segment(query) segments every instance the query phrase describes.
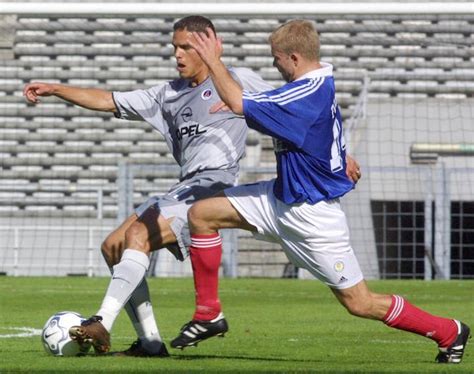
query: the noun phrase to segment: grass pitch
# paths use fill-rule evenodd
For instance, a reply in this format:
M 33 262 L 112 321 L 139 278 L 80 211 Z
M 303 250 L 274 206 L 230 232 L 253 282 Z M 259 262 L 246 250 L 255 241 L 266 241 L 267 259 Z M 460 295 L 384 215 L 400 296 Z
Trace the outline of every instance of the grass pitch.
M 72 310 L 89 317 L 97 311 L 108 283 L 107 278 L 22 278 L 0 277 L 0 373 L 20 372 L 29 373 L 35 372 L 142 373 L 158 372 L 169 373 L 400 373 L 474 373 L 474 338 L 468 346 L 462 365 L 441 365 L 433 363 L 437 351 L 435 343 L 419 336 L 391 329 L 379 322 L 359 319 L 351 316 L 340 306 L 327 288 L 317 281 L 254 279 L 221 280 L 221 297 L 231 330 L 224 339 L 214 338 L 182 351 L 169 349 L 172 357 L 164 359 L 153 359 L 91 356 L 66 358 L 48 356 L 43 350 L 39 336 L 28 336 L 28 328 L 40 330 L 50 315 L 63 310 Z M 400 294 L 418 306 L 438 315 L 457 317 L 474 328 L 474 281 L 433 282 L 413 281 L 378 281 L 369 283 L 375 291 Z M 160 331 L 166 342 L 175 337 L 181 325 L 189 320 L 193 312 L 194 293 L 191 279 L 153 279 L 149 282 Z M 136 337 L 126 315 L 123 311 L 115 323 L 112 335 L 112 351 L 125 349 Z

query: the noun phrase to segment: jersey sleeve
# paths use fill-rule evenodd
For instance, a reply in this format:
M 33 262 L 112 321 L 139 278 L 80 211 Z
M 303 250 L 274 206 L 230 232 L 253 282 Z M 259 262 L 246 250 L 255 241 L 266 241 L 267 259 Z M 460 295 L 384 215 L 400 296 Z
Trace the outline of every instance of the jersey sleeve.
M 162 106 L 165 87 L 166 83 L 143 90 L 137 90 L 126 92 L 113 92 L 113 97 L 117 111 L 115 115 L 118 118 L 135 121 L 145 121 L 151 124 L 154 128 L 162 133 L 164 132 L 164 122 L 162 112 Z
M 274 89 L 274 87 L 264 80 L 261 76 L 254 72 L 250 69 L 246 68 L 236 68 L 234 67 L 229 70 L 234 77 L 238 80 L 242 88 L 250 92 L 257 92 L 266 91 Z
M 280 104 L 271 99 L 271 91 L 258 94 L 251 94 L 245 91 L 243 92 L 243 109 L 245 118 L 249 127 L 270 136 L 292 144 L 298 148 L 303 144 L 305 132 L 303 127 L 298 123 L 301 119 L 297 112 L 292 110 L 289 106 Z
M 327 87 L 324 83 L 324 79 L 308 79 L 287 84 L 275 90 L 257 93 L 253 93 L 243 90 L 243 107 L 244 115 L 248 125 L 256 130 L 291 144 L 297 148 L 301 148 L 305 141 L 306 136 L 313 126 L 317 124 L 323 110 L 327 107 L 328 97 Z

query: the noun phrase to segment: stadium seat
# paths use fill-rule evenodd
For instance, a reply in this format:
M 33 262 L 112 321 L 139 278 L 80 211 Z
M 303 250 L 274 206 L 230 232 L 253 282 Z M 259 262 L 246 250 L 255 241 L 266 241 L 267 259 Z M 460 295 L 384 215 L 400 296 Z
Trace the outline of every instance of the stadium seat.
M 68 105 L 53 97 L 43 99 L 42 105 L 34 106 L 25 103 L 22 93 L 24 83 L 40 80 L 123 91 L 147 87 L 176 77 L 175 63 L 172 57 L 170 18 L 119 16 L 113 18 L 42 15 L 17 16 L 9 29 L 12 36 L 11 44 L 0 45 L 0 169 L 0 217 L 28 217 L 32 215 L 52 217 L 94 217 L 97 213 L 97 193 L 103 193 L 103 216 L 115 218 L 117 213 L 119 163 L 154 164 L 162 168 L 137 169 L 134 173 L 134 206 L 157 193 L 162 193 L 178 180 L 179 175 L 170 151 L 162 137 L 146 123 L 116 120 L 110 113 L 94 113 Z M 304 17 L 314 19 L 321 34 L 321 59 L 334 64 L 338 99 L 344 120 L 349 120 L 355 113 L 361 92 L 367 88 L 370 97 L 441 97 L 472 98 L 474 94 L 474 69 L 472 59 L 474 28 L 472 17 L 447 15 L 441 16 L 427 15 L 313 15 Z M 267 40 L 269 32 L 287 19 L 281 16 L 263 17 L 212 17 L 216 27 L 224 37 L 224 61 L 231 65 L 252 68 L 277 87 L 283 83 L 277 70 L 273 67 Z M 247 265 L 244 276 L 260 275 L 261 265 L 252 267 L 252 263 L 265 262 L 273 274 L 282 273 L 286 261 L 276 245 L 264 244 L 256 249 L 252 240 L 244 235 L 239 238 L 239 262 Z M 249 168 L 261 167 L 264 172 L 258 174 L 242 173 L 240 181 L 251 181 L 271 176 L 275 163 L 272 140 L 266 136 L 257 136 L 250 131 L 247 143 L 249 157 L 242 163 Z

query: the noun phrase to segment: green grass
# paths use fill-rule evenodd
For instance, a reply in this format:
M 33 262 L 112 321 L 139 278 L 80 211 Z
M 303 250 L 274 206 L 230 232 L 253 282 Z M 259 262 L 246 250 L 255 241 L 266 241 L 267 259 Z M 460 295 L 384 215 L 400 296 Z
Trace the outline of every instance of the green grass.
M 388 328 L 380 322 L 358 319 L 349 315 L 336 301 L 329 290 L 319 282 L 313 281 L 254 279 L 221 280 L 221 297 L 231 330 L 224 339 L 214 338 L 200 344 L 198 348 L 171 351 L 172 355 L 169 359 L 149 359 L 87 356 L 68 358 L 50 357 L 44 352 L 39 337 L 0 337 L 0 373 L 19 372 L 110 372 L 119 373 L 156 372 L 179 373 L 301 373 L 306 372 L 331 373 L 474 373 L 474 341 L 468 348 L 462 365 L 438 365 L 433 362 L 436 352 L 435 343 L 419 336 Z M 25 327 L 40 329 L 49 316 L 60 310 L 73 310 L 88 316 L 97 311 L 108 282 L 107 278 L 22 278 L 0 277 L 0 336 L 17 332 L 12 328 Z M 385 293 L 397 293 L 406 297 L 415 304 L 436 314 L 459 318 L 474 327 L 474 281 L 433 282 L 411 281 L 379 281 L 369 283 L 374 290 Z M 189 320 L 193 310 L 194 295 L 191 279 L 155 279 L 150 279 L 150 288 L 161 332 L 166 342 L 174 338 L 182 324 Z M 125 313 L 121 313 L 116 323 L 112 335 L 112 350 L 123 350 L 136 338 Z

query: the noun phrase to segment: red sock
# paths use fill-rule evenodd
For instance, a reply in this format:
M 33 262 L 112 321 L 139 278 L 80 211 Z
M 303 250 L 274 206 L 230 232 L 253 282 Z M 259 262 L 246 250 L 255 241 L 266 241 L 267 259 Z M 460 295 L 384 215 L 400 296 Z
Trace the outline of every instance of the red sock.
M 458 333 L 458 329 L 454 320 L 440 317 L 432 315 L 414 306 L 398 295 L 392 295 L 392 304 L 383 319 L 384 323 L 391 327 L 415 333 L 429 338 L 437 342 L 439 347 L 447 347 L 453 343 L 456 338 Z
M 202 235 L 197 234 L 191 235 L 191 241 L 190 254 L 193 270 L 194 281 L 196 294 L 196 310 L 193 317 L 194 320 L 199 320 L 208 321 L 217 317 L 221 311 L 221 307 L 218 295 L 218 275 L 222 252 L 222 242 L 218 233 Z

